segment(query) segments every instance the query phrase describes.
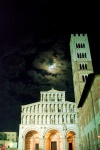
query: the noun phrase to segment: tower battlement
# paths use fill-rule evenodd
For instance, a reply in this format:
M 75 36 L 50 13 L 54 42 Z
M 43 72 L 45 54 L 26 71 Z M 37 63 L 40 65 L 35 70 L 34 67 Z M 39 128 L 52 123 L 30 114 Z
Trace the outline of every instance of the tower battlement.
M 89 43 L 87 34 L 71 34 L 70 41 L 69 46 L 70 44 L 70 50 L 72 51 L 74 48 L 74 52 L 77 47 L 77 45 L 81 45 L 82 46 L 78 46 L 81 48 L 85 48 L 86 50 L 89 49 Z M 85 45 L 85 47 L 83 46 L 82 45 Z
M 71 36 L 76 37 L 80 36 L 81 37 L 82 36 L 83 38 L 83 36 L 86 37 L 87 37 L 87 34 L 85 33 L 74 33 L 76 34 L 71 34 Z
M 74 41 L 78 42 L 83 41 L 88 41 L 88 37 L 87 34 L 81 34 L 75 33 L 77 34 L 71 34 L 71 41 L 70 42 L 74 40 Z

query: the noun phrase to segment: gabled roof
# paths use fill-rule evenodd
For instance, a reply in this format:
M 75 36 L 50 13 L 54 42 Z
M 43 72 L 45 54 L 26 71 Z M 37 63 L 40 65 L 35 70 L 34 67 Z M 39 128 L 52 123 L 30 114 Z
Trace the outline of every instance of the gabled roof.
M 45 91 L 40 91 L 40 93 L 61 93 L 66 91 L 63 91 L 55 90 L 52 86 L 51 90 Z
M 58 90 L 55 90 L 52 86 L 51 90 L 47 91 L 50 92 L 58 92 Z

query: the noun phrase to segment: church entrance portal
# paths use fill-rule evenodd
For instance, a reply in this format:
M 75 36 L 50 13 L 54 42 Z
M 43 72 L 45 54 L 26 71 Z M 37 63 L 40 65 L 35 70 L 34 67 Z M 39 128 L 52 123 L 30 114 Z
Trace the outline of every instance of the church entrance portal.
M 58 142 L 55 141 L 51 142 L 51 150 L 57 150 L 57 143 Z
M 62 137 L 60 132 L 57 130 L 51 130 L 47 132 L 45 136 L 46 141 L 45 142 L 45 150 L 58 150 L 62 149 L 62 138 L 60 137 Z
M 26 134 L 25 141 L 25 150 L 39 150 L 40 139 L 39 138 L 39 133 L 35 131 L 30 131 Z
M 69 143 L 69 150 L 72 150 L 72 143 Z
M 68 149 L 69 150 L 74 150 L 75 148 L 75 139 L 74 141 L 75 133 L 73 131 L 69 131 L 71 132 L 68 132 L 67 137 Z
M 64 147 L 63 146 L 64 139 L 62 139 L 62 134 L 57 130 L 50 130 L 45 134 L 45 138 L 41 139 L 43 140 L 43 144 L 42 142 L 43 146 L 44 144 L 43 148 L 44 146 L 43 150 L 63 150 Z M 40 135 L 37 131 L 33 130 L 34 131 L 30 131 L 26 134 L 25 139 L 25 150 L 37 150 L 41 149 L 41 140 Z M 74 150 L 75 148 L 75 133 L 73 131 L 69 131 L 71 132 L 68 132 L 65 139 L 66 141 L 66 146 L 67 146 L 65 150 Z

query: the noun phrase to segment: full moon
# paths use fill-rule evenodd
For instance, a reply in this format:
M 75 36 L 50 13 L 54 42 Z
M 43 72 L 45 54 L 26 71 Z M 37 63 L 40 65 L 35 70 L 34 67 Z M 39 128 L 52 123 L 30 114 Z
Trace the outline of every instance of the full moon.
M 54 67 L 54 65 L 50 66 L 51 69 L 55 68 Z
M 51 73 L 52 72 L 55 71 L 56 67 L 56 64 L 53 64 L 49 66 L 48 69 Z

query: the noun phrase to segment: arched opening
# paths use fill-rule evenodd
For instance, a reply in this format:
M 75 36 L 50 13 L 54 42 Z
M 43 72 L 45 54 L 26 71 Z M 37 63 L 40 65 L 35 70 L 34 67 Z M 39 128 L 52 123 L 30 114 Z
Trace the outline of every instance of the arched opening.
M 58 150 L 62 149 L 62 138 L 61 133 L 57 130 L 51 130 L 47 132 L 45 136 L 45 149 L 48 150 Z
M 34 150 L 32 149 L 36 150 L 39 150 L 40 140 L 39 133 L 36 131 L 30 131 L 26 134 L 25 139 L 25 150 Z
M 68 142 L 67 146 L 68 144 L 68 150 L 74 150 L 75 148 L 75 133 L 73 131 L 69 131 L 71 132 L 68 132 L 67 137 L 67 144 Z

